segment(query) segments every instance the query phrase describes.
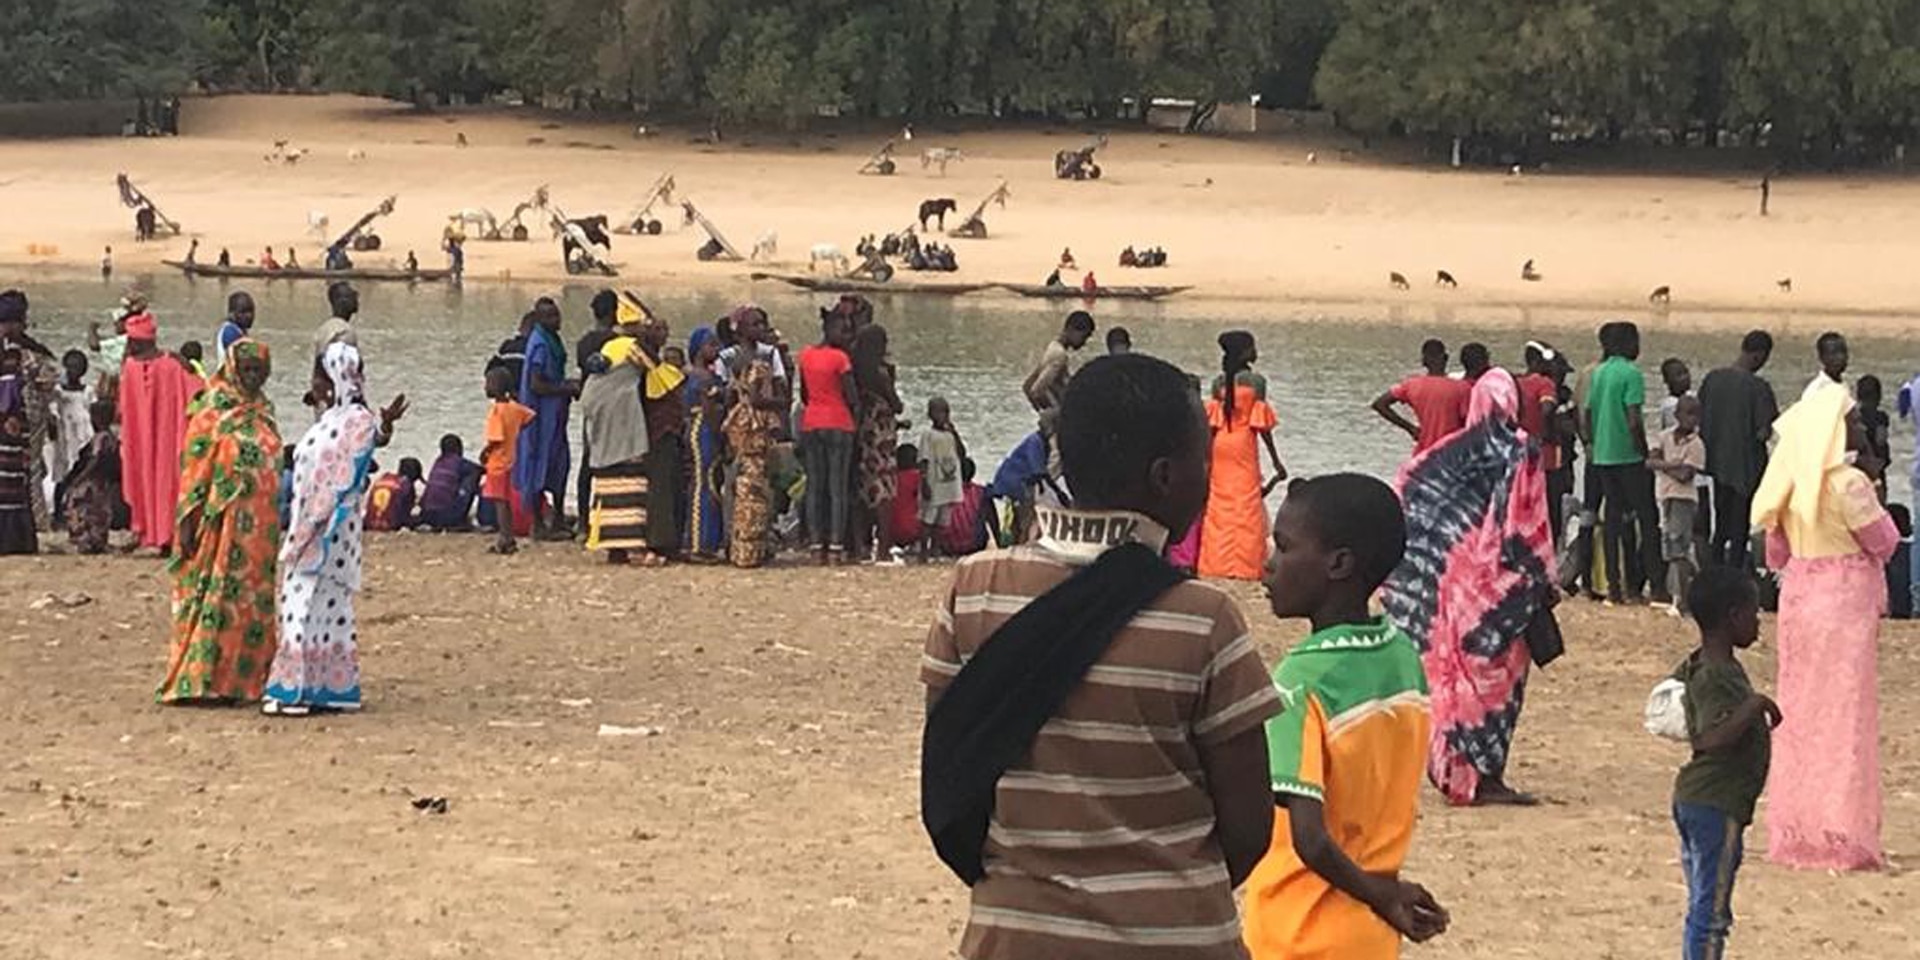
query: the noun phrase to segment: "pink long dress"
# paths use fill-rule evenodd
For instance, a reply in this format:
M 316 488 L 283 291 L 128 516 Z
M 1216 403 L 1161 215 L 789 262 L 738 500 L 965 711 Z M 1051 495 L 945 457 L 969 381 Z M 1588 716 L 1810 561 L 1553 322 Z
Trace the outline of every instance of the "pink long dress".
M 1886 610 L 1885 565 L 1897 546 L 1900 535 L 1864 473 L 1847 466 L 1835 471 L 1815 524 L 1769 532 L 1768 567 L 1783 571 L 1777 632 L 1779 649 L 1776 699 L 1785 718 L 1774 732 L 1766 811 L 1770 861 L 1801 869 L 1870 870 L 1884 865 L 1877 661 L 1880 621 Z
M 200 390 L 203 383 L 174 358 L 163 354 L 144 360 L 127 357 L 122 365 L 118 401 L 121 425 L 122 490 L 130 511 L 131 527 L 141 547 L 169 548 L 174 534 L 174 512 L 179 496 L 182 450 L 187 420 L 187 405 Z

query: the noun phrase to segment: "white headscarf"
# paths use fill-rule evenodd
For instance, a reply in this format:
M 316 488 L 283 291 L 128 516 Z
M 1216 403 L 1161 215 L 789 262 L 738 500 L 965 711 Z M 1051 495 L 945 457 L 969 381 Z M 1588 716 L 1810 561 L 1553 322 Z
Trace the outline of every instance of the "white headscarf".
M 356 346 L 337 341 L 328 345 L 322 357 L 322 367 L 332 382 L 334 391 L 333 405 L 337 407 L 355 403 L 364 403 L 364 373 L 362 359 Z

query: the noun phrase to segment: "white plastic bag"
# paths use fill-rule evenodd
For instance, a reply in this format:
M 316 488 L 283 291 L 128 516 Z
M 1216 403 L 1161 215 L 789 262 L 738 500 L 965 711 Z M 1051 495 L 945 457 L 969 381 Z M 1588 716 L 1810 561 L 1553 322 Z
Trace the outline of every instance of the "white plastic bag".
M 1675 678 L 1666 678 L 1655 685 L 1650 694 L 1645 707 L 1644 724 L 1646 730 L 1657 737 L 1682 742 L 1690 742 L 1686 718 L 1686 685 Z

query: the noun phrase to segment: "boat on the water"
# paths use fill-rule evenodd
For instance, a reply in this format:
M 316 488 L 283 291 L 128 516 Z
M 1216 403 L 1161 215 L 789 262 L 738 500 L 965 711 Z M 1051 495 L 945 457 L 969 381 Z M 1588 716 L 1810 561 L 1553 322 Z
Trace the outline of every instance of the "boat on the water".
M 252 264 L 223 266 L 213 264 L 166 260 L 164 264 L 181 270 L 191 276 L 217 278 L 268 280 L 282 279 L 287 280 L 304 279 L 417 282 L 435 282 L 445 280 L 452 276 L 452 271 L 447 269 L 422 269 L 413 271 L 389 268 L 356 268 L 345 270 L 331 270 L 303 267 L 271 269 Z
M 1192 286 L 1150 286 L 1142 285 L 1100 286 L 1090 293 L 1079 286 L 1032 284 L 998 284 L 1002 288 L 1023 296 L 1039 298 L 1155 300 L 1189 290 Z
M 884 282 L 851 278 L 767 273 L 757 272 L 750 274 L 750 279 L 779 281 L 797 287 L 818 292 L 836 293 L 962 295 L 987 289 L 994 285 L 987 283 L 945 282 L 917 282 L 896 280 Z

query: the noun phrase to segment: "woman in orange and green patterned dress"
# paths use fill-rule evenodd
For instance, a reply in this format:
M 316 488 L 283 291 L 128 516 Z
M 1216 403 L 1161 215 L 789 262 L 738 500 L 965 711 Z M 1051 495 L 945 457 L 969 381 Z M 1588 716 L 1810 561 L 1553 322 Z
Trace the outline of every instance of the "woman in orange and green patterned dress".
M 177 511 L 176 553 L 170 568 L 175 577 L 172 603 L 174 626 L 168 673 L 155 696 L 162 703 L 246 702 L 260 700 L 276 650 L 276 557 L 280 541 L 277 506 L 281 442 L 263 388 L 271 369 L 269 350 L 260 342 L 244 338 L 233 344 L 225 363 L 190 410 L 182 457 L 181 499 Z

